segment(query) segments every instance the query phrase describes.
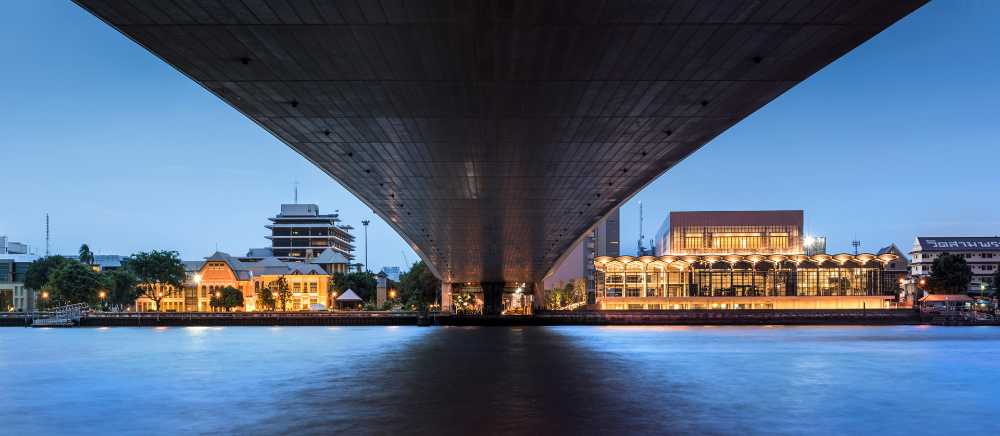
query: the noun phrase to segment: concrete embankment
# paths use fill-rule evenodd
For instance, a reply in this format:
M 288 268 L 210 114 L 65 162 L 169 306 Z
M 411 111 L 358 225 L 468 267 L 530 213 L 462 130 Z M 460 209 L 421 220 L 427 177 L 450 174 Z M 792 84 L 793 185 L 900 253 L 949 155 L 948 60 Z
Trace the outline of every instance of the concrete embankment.
M 432 314 L 430 324 L 466 326 L 473 325 L 497 326 L 530 325 L 779 325 L 899 325 L 923 323 L 918 313 L 908 309 L 880 309 L 876 310 L 682 310 L 660 311 L 585 311 L 557 312 L 543 311 L 531 316 L 472 316 Z M 90 314 L 81 320 L 80 327 L 116 326 L 340 326 L 363 325 L 416 325 L 419 317 L 416 313 L 398 312 L 306 312 L 280 313 L 105 313 Z M 4 314 L 0 319 L 0 326 L 26 326 L 31 324 L 31 318 L 22 315 Z

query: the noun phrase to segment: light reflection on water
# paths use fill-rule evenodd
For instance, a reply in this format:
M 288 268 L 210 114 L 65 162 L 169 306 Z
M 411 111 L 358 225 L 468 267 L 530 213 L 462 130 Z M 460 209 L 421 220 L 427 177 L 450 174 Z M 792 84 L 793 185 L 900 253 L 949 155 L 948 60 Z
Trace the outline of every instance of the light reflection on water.
M 395 327 L 231 327 L 56 329 L 0 328 L 0 424 L 5 434 L 170 434 L 179 432 L 225 434 L 325 433 L 545 434 L 938 434 L 945 433 L 1000 434 L 1000 424 L 992 417 L 1000 384 L 1000 328 L 854 327 L 457 327 L 427 328 Z

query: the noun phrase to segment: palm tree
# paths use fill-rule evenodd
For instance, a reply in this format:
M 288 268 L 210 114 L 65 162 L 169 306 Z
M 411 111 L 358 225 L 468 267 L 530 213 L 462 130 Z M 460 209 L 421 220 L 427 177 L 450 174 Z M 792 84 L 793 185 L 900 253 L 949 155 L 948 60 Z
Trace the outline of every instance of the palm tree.
M 93 265 L 94 261 L 94 255 L 91 251 L 88 245 L 84 242 L 79 249 L 79 261 L 87 265 Z

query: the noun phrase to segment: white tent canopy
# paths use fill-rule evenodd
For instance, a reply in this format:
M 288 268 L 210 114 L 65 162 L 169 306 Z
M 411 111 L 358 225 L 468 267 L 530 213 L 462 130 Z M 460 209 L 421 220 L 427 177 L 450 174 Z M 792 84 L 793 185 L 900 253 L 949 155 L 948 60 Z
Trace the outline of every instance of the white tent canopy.
M 359 302 L 363 301 L 353 290 L 347 289 L 344 293 L 336 298 L 336 301 L 341 302 Z

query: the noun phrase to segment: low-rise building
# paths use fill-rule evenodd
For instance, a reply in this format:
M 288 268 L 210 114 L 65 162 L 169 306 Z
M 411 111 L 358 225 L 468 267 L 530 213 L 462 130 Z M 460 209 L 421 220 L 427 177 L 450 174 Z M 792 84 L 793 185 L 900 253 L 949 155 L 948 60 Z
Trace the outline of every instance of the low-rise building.
M 301 262 L 286 262 L 274 257 L 267 258 L 254 262 L 244 262 L 223 252 L 217 252 L 200 262 L 185 262 L 188 275 L 183 292 L 171 294 L 162 300 L 163 311 L 196 311 L 205 312 L 214 310 L 211 303 L 213 295 L 217 295 L 226 287 L 236 288 L 242 292 L 244 304 L 238 311 L 260 311 L 265 309 L 257 300 L 257 291 L 271 285 L 283 277 L 291 293 L 291 297 L 286 303 L 286 310 L 308 310 L 315 304 L 331 307 L 329 295 L 331 275 L 317 264 Z M 155 311 L 155 303 L 147 298 L 139 298 L 135 305 L 137 311 Z
M 992 277 L 1000 268 L 1000 237 L 916 237 L 911 253 L 910 274 L 916 278 L 931 276 L 933 261 L 945 253 L 961 256 L 969 265 L 973 275 L 972 280 L 969 285 L 969 291 L 978 292 L 992 288 Z
M 24 282 L 29 265 L 39 257 L 25 253 L 20 253 L 18 247 L 18 253 L 12 253 L 6 252 L 0 255 L 0 311 L 30 312 L 36 309 L 35 292 L 25 287 Z
M 875 254 L 879 256 L 889 254 L 897 257 L 894 259 L 885 263 L 882 275 L 882 287 L 884 291 L 898 293 L 902 291 L 902 286 L 908 278 L 910 273 L 909 259 L 899 247 L 893 243 L 888 246 L 882 248 Z

